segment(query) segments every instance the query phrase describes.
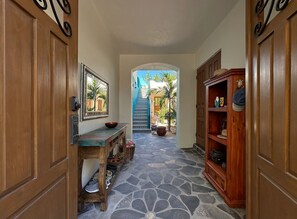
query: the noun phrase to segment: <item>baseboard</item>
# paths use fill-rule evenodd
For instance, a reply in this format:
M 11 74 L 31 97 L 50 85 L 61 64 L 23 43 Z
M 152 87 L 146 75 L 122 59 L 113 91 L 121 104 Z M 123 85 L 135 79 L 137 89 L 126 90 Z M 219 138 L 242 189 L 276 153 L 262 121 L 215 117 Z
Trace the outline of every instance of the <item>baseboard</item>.
M 200 155 L 204 157 L 205 155 L 205 150 L 202 148 L 200 148 L 202 147 L 197 144 L 195 143 L 194 142 L 193 147 L 198 153 Z

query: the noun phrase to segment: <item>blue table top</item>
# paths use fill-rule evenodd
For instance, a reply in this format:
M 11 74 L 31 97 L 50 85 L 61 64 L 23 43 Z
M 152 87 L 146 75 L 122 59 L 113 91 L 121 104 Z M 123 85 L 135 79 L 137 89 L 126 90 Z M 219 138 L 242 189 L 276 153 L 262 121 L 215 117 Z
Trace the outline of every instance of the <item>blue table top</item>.
M 114 139 L 115 139 L 122 130 L 126 129 L 127 125 L 126 123 L 119 123 L 115 128 L 111 128 L 103 127 L 84 134 L 80 136 L 78 142 L 78 146 L 100 146 L 98 147 L 106 146 Z

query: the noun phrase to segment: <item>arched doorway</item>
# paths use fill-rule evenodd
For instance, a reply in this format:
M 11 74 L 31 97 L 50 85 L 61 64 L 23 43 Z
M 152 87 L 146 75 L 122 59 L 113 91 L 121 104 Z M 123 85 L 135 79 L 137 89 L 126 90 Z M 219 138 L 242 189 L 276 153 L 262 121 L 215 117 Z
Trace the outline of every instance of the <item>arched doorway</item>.
M 178 127 L 179 121 L 179 74 L 180 71 L 178 67 L 165 63 L 148 63 L 136 67 L 131 70 L 131 82 L 132 86 L 131 99 L 131 110 L 133 129 L 132 127 L 133 132 L 150 132 L 151 125 L 165 125 L 172 133 L 176 134 L 177 139 L 179 136 L 179 131 Z M 156 72 L 163 72 L 170 75 L 176 75 L 176 79 L 173 79 L 173 86 L 175 87 L 176 101 L 173 101 L 174 105 L 174 109 L 171 105 L 169 97 L 166 103 L 169 107 L 169 111 L 165 112 L 160 110 L 158 105 L 158 101 L 163 94 L 160 94 L 160 92 L 156 95 L 151 92 L 154 88 L 156 91 L 156 86 L 161 87 L 161 84 L 166 82 L 156 82 L 155 80 L 151 80 L 151 82 L 145 84 L 139 76 L 140 72 L 145 72 L 156 74 Z M 164 120 L 164 113 L 166 113 L 166 116 L 171 115 Z M 171 125 L 171 121 L 174 121 L 173 125 Z M 151 94 L 148 97 L 147 94 Z M 148 107 L 145 106 L 147 103 Z M 164 122 L 168 124 L 163 124 Z

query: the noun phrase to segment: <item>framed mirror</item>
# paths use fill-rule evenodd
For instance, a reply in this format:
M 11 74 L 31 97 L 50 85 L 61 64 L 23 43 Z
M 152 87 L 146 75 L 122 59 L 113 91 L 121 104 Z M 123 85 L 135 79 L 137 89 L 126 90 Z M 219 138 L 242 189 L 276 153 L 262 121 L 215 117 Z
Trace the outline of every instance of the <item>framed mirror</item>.
M 82 120 L 96 119 L 102 117 L 108 117 L 109 111 L 109 84 L 92 70 L 84 64 L 81 64 L 81 102 L 82 100 L 81 116 Z

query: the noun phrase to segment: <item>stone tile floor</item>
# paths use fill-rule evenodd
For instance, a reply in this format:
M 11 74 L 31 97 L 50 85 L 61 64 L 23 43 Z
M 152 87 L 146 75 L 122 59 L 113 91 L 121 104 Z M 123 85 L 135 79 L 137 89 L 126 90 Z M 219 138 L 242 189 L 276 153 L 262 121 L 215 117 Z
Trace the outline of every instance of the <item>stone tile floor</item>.
M 204 168 L 204 159 L 193 149 L 182 150 L 177 148 L 175 136 L 169 136 L 161 137 L 147 133 L 137 133 L 133 135 L 136 146 L 134 159 L 124 166 L 115 183 L 108 199 L 108 208 L 106 212 L 99 211 L 99 204 L 87 204 L 83 212 L 78 215 L 79 219 L 163 219 L 229 219 L 233 218 L 238 219 L 245 218 L 245 209 L 232 209 L 227 206 L 219 195 L 204 177 L 202 173 Z

